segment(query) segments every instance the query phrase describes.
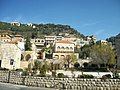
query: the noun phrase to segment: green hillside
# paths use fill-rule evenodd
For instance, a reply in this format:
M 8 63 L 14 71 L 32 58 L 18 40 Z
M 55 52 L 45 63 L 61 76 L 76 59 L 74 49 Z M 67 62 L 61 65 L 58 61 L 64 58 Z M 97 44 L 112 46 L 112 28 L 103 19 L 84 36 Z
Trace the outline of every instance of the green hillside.
M 64 36 L 65 33 L 70 34 L 74 34 L 77 36 L 75 37 L 79 37 L 81 38 L 85 36 L 81 34 L 76 30 L 72 28 L 68 25 L 54 24 L 32 24 L 36 27 L 34 29 L 33 27 L 26 25 L 28 24 L 21 24 L 20 26 L 12 25 L 9 23 L 4 22 L 0 22 L 0 32 L 9 32 L 15 34 L 21 34 L 25 37 L 29 36 L 30 37 L 34 38 L 35 37 L 43 37 L 43 35 L 59 35 L 59 34 L 63 36 Z

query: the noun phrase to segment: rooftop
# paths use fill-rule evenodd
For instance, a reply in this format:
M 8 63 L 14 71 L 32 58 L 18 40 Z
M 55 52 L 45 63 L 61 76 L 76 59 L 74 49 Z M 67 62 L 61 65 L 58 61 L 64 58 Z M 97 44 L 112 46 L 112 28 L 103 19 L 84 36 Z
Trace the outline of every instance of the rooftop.
M 71 44 L 75 44 L 71 42 L 66 40 L 60 40 L 56 42 L 59 43 L 64 43 Z

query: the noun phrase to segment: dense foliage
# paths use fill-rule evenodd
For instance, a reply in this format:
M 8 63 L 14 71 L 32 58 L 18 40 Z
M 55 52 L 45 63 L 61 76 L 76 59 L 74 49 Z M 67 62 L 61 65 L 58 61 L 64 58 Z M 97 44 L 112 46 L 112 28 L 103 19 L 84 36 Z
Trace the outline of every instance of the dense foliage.
M 26 25 L 28 24 L 21 24 L 20 26 L 14 25 L 9 24 L 11 23 L 0 22 L 0 31 L 3 32 L 9 31 L 10 32 L 14 33 L 21 34 L 25 37 L 29 37 L 28 36 L 32 38 L 41 37 L 44 35 L 59 35 L 59 34 L 63 36 L 65 36 L 66 32 L 68 34 L 75 34 L 77 38 L 78 37 L 83 37 L 83 35 L 81 34 L 76 30 L 72 28 L 68 25 L 54 24 L 32 24 L 36 27 L 34 28 L 31 26 Z
M 109 45 L 93 45 L 91 48 L 91 50 L 90 55 L 93 60 L 93 64 L 94 63 L 98 65 L 99 68 L 100 66 L 100 64 L 104 64 L 105 68 L 107 64 L 108 65 L 114 65 L 115 63 L 115 58 L 116 54 L 115 53 Z
M 94 78 L 94 76 L 93 75 L 81 74 L 83 75 L 78 75 L 78 78 Z
M 107 41 L 111 42 L 114 47 L 115 52 L 116 50 L 117 56 L 117 58 L 116 56 L 118 66 L 120 67 L 120 60 L 119 62 L 120 58 L 120 32 L 118 35 L 108 38 Z

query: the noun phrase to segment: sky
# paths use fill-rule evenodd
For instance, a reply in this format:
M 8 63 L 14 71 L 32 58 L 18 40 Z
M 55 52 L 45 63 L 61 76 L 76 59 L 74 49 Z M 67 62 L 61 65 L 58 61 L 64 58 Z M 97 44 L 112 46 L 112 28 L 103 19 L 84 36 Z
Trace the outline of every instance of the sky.
M 82 34 L 86 35 L 95 35 L 97 38 L 97 40 L 109 38 L 109 37 L 117 35 L 119 32 L 120 34 L 120 0 L 0 0 L 0 21 L 5 22 L 13 22 L 28 23 L 32 23 L 41 24 L 41 23 L 45 24 L 49 23 L 58 24 L 69 25 L 73 28 L 78 31 Z

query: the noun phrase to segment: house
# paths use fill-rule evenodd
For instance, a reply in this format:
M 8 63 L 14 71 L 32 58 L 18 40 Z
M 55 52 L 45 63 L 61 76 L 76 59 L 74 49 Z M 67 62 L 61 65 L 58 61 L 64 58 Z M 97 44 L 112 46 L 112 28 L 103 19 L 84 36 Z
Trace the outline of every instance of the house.
M 22 35 L 17 34 L 15 35 L 10 35 L 12 36 L 12 40 L 17 40 L 24 41 L 24 39 Z
M 11 25 L 15 26 L 14 25 L 18 26 L 22 25 L 18 22 L 11 22 Z
M 45 52 L 43 50 L 45 46 L 45 39 L 37 38 L 35 39 L 31 39 L 32 46 L 32 50 L 35 51 L 35 56 L 36 54 L 37 59 L 45 59 Z
M 82 39 L 77 40 L 79 39 L 77 39 L 75 44 L 77 48 L 80 48 L 84 46 L 84 45 L 88 45 L 89 43 L 90 42 Z
M 68 55 L 72 55 L 74 53 L 75 55 L 74 50 L 74 43 L 71 42 L 66 40 L 59 40 L 61 41 L 57 41 L 55 44 L 55 50 L 53 54 L 53 58 L 56 59 L 60 59 L 61 60 L 65 59 Z M 78 58 L 78 54 L 76 54 L 77 59 Z
M 56 36 L 45 36 L 45 39 L 46 45 L 51 46 L 53 46 L 54 45 L 56 40 Z
M 0 46 L 0 66 L 1 68 L 14 69 L 19 69 L 20 67 L 21 53 L 21 51 L 16 44 L 8 43 L 1 43 Z
M 107 45 L 108 43 L 108 41 L 104 40 L 100 40 L 98 41 L 97 42 L 97 43 Z
M 61 36 L 56 36 L 56 41 L 62 40 L 64 38 Z
M 34 25 L 31 23 L 29 23 L 26 25 L 32 27 Z
M 96 42 L 96 36 L 92 36 L 94 35 L 90 36 L 86 36 L 85 39 L 85 40 L 89 42 L 89 44 L 95 44 Z
M 18 34 L 14 35 L 6 33 L 0 33 L 0 42 L 4 43 L 13 42 L 11 43 L 16 42 L 17 44 L 17 41 L 24 42 L 24 38 L 22 37 L 23 36 Z
M 11 40 L 11 36 L 7 33 L 0 33 L 0 42 L 10 42 Z

